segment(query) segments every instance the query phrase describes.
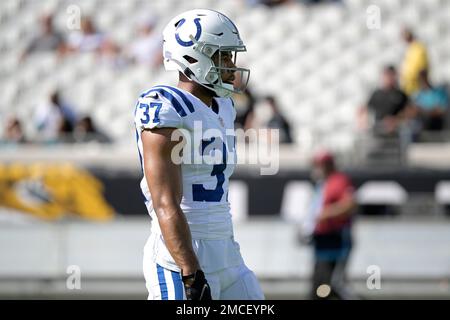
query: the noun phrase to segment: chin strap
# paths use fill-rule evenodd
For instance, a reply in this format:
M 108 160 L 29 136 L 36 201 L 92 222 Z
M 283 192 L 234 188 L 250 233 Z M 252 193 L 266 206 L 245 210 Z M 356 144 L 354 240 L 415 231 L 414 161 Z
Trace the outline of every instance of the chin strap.
M 231 97 L 233 95 L 234 91 L 234 87 L 232 84 L 224 83 L 220 86 L 214 85 L 214 90 L 218 96 L 225 98 Z

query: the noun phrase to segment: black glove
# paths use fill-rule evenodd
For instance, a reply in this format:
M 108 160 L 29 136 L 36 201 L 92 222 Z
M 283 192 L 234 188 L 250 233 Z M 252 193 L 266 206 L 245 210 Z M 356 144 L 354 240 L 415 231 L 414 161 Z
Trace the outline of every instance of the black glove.
M 182 280 L 184 285 L 187 300 L 196 300 L 201 301 L 201 300 L 205 301 L 212 300 L 210 288 L 208 283 L 205 277 L 203 272 L 201 270 L 197 270 L 195 274 L 188 275 L 182 276 Z

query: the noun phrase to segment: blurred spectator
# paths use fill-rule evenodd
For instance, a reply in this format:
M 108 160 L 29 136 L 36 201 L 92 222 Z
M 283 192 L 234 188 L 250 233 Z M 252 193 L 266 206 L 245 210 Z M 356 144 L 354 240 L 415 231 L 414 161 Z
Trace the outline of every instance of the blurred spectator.
M 76 142 L 90 142 L 95 141 L 101 143 L 110 143 L 111 139 L 102 132 L 96 128 L 91 117 L 90 116 L 86 116 L 82 118 L 78 122 L 75 127 L 74 133 L 74 137 Z
M 38 106 L 35 116 L 34 122 L 41 138 L 45 141 L 55 141 L 64 139 L 72 132 L 77 119 L 72 107 L 60 99 L 60 94 L 55 90 L 50 96 L 48 101 Z
M 234 94 L 232 98 L 236 112 L 236 117 L 235 122 L 236 128 L 240 128 L 246 130 L 254 127 L 253 125 L 254 109 L 256 100 L 250 88 L 247 85 L 245 91 L 241 94 Z M 234 85 L 236 87 L 242 87 L 242 80 L 240 74 L 238 73 L 235 78 Z
M 415 93 L 419 88 L 419 73 L 429 68 L 428 56 L 426 48 L 423 44 L 416 39 L 412 31 L 405 28 L 402 32 L 402 36 L 407 45 L 406 53 L 402 64 L 401 77 L 401 85 L 406 94 L 411 95 Z
M 105 40 L 105 35 L 98 31 L 90 17 L 85 17 L 81 19 L 81 31 L 73 32 L 69 35 L 68 40 L 68 52 L 99 52 Z
M 392 66 L 387 66 L 383 69 L 381 83 L 382 81 L 381 88 L 375 90 L 371 95 L 366 106 L 362 108 L 360 115 L 362 119 L 362 127 L 367 128 L 369 122 L 373 123 L 372 127 L 375 135 L 380 136 L 389 136 L 397 132 L 397 130 L 403 119 L 403 114 L 408 104 L 408 96 L 398 87 L 397 74 L 396 69 Z M 371 122 L 368 118 L 371 118 Z
M 315 221 L 312 233 L 312 242 L 314 250 L 314 270 L 311 296 L 312 300 L 321 298 L 330 299 L 350 299 L 355 298 L 345 286 L 345 272 L 352 246 L 351 228 L 352 222 L 352 215 L 356 205 L 353 193 L 354 189 L 350 179 L 344 174 L 337 171 L 333 154 L 323 151 L 314 156 L 311 176 L 315 184 L 315 192 L 311 207 L 311 215 Z
M 293 142 L 291 134 L 291 130 L 290 125 L 286 119 L 281 113 L 274 97 L 272 96 L 268 96 L 264 99 L 267 103 L 271 110 L 271 116 L 266 125 L 267 129 L 272 129 L 279 130 L 280 137 L 280 143 L 291 143 Z
M 127 61 L 122 55 L 122 51 L 120 47 L 114 42 L 110 39 L 105 39 L 101 46 L 99 51 L 100 55 L 100 62 L 108 66 L 113 69 L 119 69 L 126 66 Z
M 139 27 L 138 32 L 137 39 L 134 40 L 130 46 L 130 50 L 127 54 L 128 56 L 133 62 L 141 64 L 146 65 L 152 68 L 156 68 L 162 65 L 163 61 L 162 48 L 163 44 L 163 40 L 159 32 L 155 32 L 156 21 L 154 18 L 150 18 L 141 23 Z
M 444 129 L 446 113 L 449 106 L 449 101 L 446 90 L 445 88 L 437 88 L 432 85 L 428 77 L 428 72 L 424 70 L 419 74 L 419 90 L 413 97 L 413 102 L 417 116 L 422 126 L 422 129 L 428 131 L 440 131 Z
M 235 94 L 233 97 L 234 104 L 236 111 L 236 115 L 235 124 L 236 128 L 240 128 L 246 130 L 253 127 L 252 120 L 254 110 L 255 98 L 251 92 L 248 88 L 241 94 Z
M 39 28 L 38 33 L 34 36 L 22 55 L 21 60 L 25 58 L 30 54 L 37 52 L 43 52 L 47 51 L 52 52 L 59 52 L 63 50 L 64 44 L 64 37 L 60 32 L 56 31 L 53 25 L 53 14 L 43 14 L 39 19 Z
M 57 129 L 58 135 L 57 142 L 67 143 L 71 143 L 75 142 L 73 134 L 74 128 L 73 124 L 66 118 L 63 118 L 59 124 L 59 126 L 58 131 Z
M 6 125 L 5 130 L 3 136 L 3 140 L 8 143 L 12 143 L 17 144 L 26 142 L 26 140 L 22 127 L 21 123 L 18 118 L 12 117 L 14 118 L 9 119 Z

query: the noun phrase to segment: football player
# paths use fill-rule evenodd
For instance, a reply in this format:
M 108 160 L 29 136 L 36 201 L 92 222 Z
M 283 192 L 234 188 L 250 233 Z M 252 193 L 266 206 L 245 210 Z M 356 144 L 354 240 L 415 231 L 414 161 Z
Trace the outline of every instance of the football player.
M 224 15 L 216 11 L 196 9 L 182 13 L 171 20 L 163 31 L 163 52 L 165 69 L 179 71 L 179 81 L 177 86 L 157 85 L 140 95 L 135 110 L 136 135 L 143 174 L 141 187 L 147 208 L 152 220 L 151 234 L 144 248 L 143 268 L 150 299 L 202 300 L 219 299 L 264 299 L 263 295 L 255 275 L 244 263 L 238 244 L 234 239 L 228 192 L 229 178 L 233 172 L 236 161 L 234 127 L 236 112 L 230 96 L 243 91 L 248 81 L 249 69 L 235 67 L 237 53 L 247 51 L 234 23 Z M 184 143 L 182 163 L 174 161 L 174 151 L 179 145 L 177 130 L 182 133 Z M 212 156 L 217 161 L 193 161 L 206 156 Z M 239 77 L 242 87 L 234 87 L 235 77 Z

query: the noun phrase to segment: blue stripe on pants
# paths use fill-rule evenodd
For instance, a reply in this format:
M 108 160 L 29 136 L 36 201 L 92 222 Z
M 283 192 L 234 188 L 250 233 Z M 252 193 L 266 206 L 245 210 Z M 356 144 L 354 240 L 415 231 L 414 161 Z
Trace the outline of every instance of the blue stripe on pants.
M 182 300 L 184 299 L 183 294 L 184 287 L 182 281 L 180 274 L 180 273 L 173 271 L 171 271 L 173 281 L 174 285 L 175 293 L 175 300 Z
M 168 300 L 168 293 L 167 286 L 164 273 L 164 269 L 158 264 L 157 265 L 157 269 L 158 279 L 160 287 L 161 295 L 161 300 Z

